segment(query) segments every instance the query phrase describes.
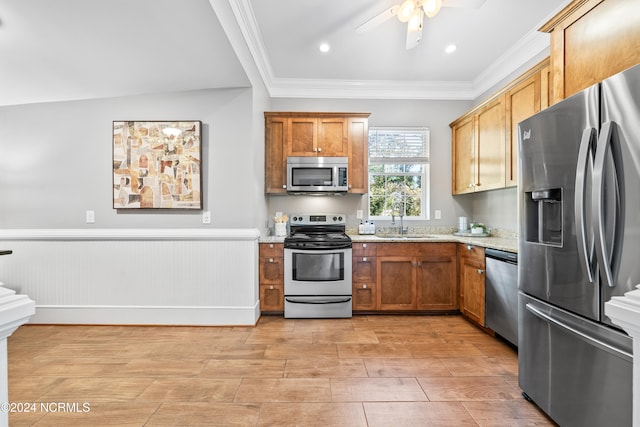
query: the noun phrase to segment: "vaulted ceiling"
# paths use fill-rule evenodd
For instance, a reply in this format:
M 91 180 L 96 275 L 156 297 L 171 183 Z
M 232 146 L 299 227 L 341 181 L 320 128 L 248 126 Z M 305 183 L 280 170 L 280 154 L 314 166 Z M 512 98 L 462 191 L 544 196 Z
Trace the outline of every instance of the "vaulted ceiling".
M 355 28 L 401 0 L 12 0 L 0 0 L 0 105 L 9 105 L 215 88 L 246 87 L 250 85 L 238 47 L 248 52 L 272 97 L 330 97 L 440 99 L 473 99 L 523 64 L 548 49 L 549 36 L 535 31 L 566 4 L 569 0 L 488 0 L 478 9 L 444 7 L 434 18 L 425 18 L 422 41 L 413 49 L 405 50 L 406 26 L 394 17 L 360 35 Z M 322 53 L 318 48 L 321 41 L 331 44 L 330 52 Z M 443 51 L 448 44 L 457 44 L 457 50 L 449 55 Z M 235 29 L 240 38 L 229 33 L 230 28 Z M 215 13 L 223 9 L 231 13 Z

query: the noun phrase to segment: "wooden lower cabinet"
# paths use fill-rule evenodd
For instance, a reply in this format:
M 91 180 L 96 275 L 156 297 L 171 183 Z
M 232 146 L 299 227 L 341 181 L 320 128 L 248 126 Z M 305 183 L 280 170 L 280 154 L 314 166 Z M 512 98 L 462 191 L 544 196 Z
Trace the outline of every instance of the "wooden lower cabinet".
M 353 243 L 352 248 L 352 311 L 373 311 L 377 309 L 377 299 L 376 248 L 376 243 Z
M 463 244 L 459 244 L 458 249 L 459 274 L 460 292 L 460 304 L 461 312 L 470 320 L 480 326 L 484 327 L 485 323 L 485 267 L 484 248 Z
M 284 312 L 284 248 L 282 243 L 259 243 L 259 280 L 260 308 L 262 312 Z
M 380 310 L 416 310 L 416 263 L 412 257 L 406 256 L 401 256 L 393 257 L 387 256 L 385 257 L 378 257 L 377 263 L 378 277 L 378 282 L 380 290 L 378 294 L 378 304 Z
M 457 309 L 456 256 L 456 247 L 454 243 L 386 243 L 377 245 L 376 269 L 377 279 L 377 309 L 381 311 L 448 311 Z
M 440 256 L 424 258 L 418 259 L 417 274 L 416 280 L 417 286 L 417 309 L 422 310 L 445 311 L 458 309 L 456 268 L 457 262 L 454 245 L 449 245 L 442 252 Z

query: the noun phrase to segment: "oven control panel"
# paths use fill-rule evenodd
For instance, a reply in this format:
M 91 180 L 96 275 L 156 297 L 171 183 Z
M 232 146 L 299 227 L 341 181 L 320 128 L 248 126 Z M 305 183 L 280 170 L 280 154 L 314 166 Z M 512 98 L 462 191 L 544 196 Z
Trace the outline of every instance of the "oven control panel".
M 291 225 L 346 225 L 346 214 L 331 214 L 295 214 L 290 217 L 290 221 Z

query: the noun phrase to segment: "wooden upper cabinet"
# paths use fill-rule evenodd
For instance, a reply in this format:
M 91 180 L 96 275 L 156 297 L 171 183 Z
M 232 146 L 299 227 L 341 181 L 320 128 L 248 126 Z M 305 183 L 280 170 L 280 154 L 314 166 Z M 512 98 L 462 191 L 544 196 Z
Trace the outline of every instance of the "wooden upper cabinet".
M 543 96 L 542 79 L 545 74 L 548 83 L 548 67 L 545 67 L 526 78 L 507 91 L 506 96 L 506 147 L 505 184 L 507 187 L 516 186 L 518 182 L 518 124 L 541 110 L 541 101 Z M 548 92 L 548 84 L 544 89 Z M 544 100 L 548 103 L 548 95 Z
M 331 118 L 322 118 L 318 119 L 318 140 L 316 150 L 318 156 L 348 156 L 348 119 L 343 117 L 333 117 Z
M 477 113 L 477 140 L 476 144 L 477 150 L 476 162 L 477 172 L 476 190 L 481 191 L 505 187 L 505 108 L 504 97 L 500 96 L 488 104 Z
M 290 132 L 288 148 L 285 158 L 288 156 L 312 156 L 317 154 L 317 119 L 305 117 L 296 118 L 298 117 L 288 119 Z
M 453 194 L 461 194 L 473 192 L 475 188 L 476 166 L 475 122 L 475 118 L 472 114 L 455 122 L 451 125 L 452 131 L 452 186 Z
M 286 159 L 290 156 L 308 156 L 349 157 L 349 169 L 348 184 L 350 193 L 363 194 L 368 191 L 368 121 L 369 113 L 355 113 L 265 112 L 265 192 L 271 194 L 286 193 Z
M 348 118 L 348 156 L 349 160 L 348 165 L 349 169 L 348 174 L 349 193 L 364 194 L 368 192 L 368 117 Z
M 640 24 L 638 20 L 640 13 L 640 0 L 574 0 L 557 15 L 544 25 L 539 31 L 551 33 L 551 64 L 553 103 L 557 102 L 604 79 L 639 63 L 640 63 Z
M 549 59 L 547 58 L 536 65 L 506 86 L 503 90 L 450 124 L 452 132 L 452 191 L 454 195 L 508 187 L 517 185 L 518 171 L 518 123 L 545 108 L 549 105 L 550 93 L 550 76 Z
M 288 156 L 348 156 L 348 123 L 346 117 L 330 117 L 324 118 L 302 117 L 291 117 L 289 126 L 291 134 Z
M 286 162 L 289 126 L 289 119 L 280 117 L 265 117 L 265 193 L 286 193 Z
M 485 104 L 471 115 L 465 117 L 451 124 L 452 132 L 452 184 L 453 194 L 461 194 L 504 187 L 505 183 L 505 137 L 504 96 L 500 96 Z

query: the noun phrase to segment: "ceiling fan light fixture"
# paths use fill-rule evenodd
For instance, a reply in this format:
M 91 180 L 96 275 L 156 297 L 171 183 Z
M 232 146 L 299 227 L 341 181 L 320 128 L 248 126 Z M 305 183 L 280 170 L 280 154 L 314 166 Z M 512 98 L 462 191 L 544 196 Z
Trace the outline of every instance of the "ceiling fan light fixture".
M 404 23 L 410 20 L 416 8 L 416 4 L 415 0 L 405 0 L 400 6 L 397 12 L 396 16 L 398 17 L 399 21 Z
M 435 16 L 440 10 L 442 6 L 442 0 L 426 0 L 423 5 L 423 7 L 424 11 L 428 18 L 431 18 Z
M 418 8 L 413 13 L 408 23 L 408 31 L 413 32 L 421 31 L 422 29 L 423 21 L 423 17 L 424 15 L 422 10 Z

